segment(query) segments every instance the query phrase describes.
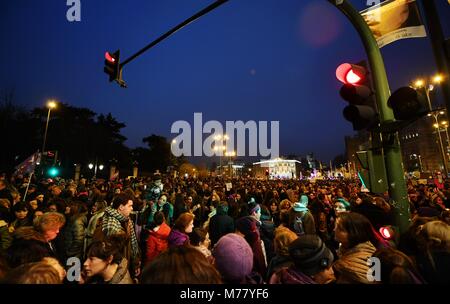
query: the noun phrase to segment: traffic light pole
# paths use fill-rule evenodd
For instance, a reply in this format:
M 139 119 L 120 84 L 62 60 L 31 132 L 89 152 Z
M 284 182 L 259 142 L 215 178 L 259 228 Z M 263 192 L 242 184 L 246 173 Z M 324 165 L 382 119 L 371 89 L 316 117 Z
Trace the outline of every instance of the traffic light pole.
M 211 11 L 230 0 L 218 0 L 194 15 L 187 19 L 153 41 L 142 49 L 130 57 L 123 61 L 120 65 L 120 70 L 127 64 L 145 52 L 149 49 L 170 36 L 185 26 L 196 20 Z
M 394 121 L 394 115 L 392 110 L 388 107 L 387 102 L 390 95 L 390 91 L 383 59 L 380 50 L 372 33 L 368 25 L 358 11 L 346 0 L 327 0 L 332 4 L 338 8 L 347 17 L 358 32 L 368 56 L 369 64 L 371 69 L 380 121 L 381 125 Z M 396 225 L 401 232 L 407 231 L 410 221 L 409 206 L 399 141 L 397 133 L 392 134 L 386 133 L 382 133 L 382 144 L 386 170 L 388 181 L 389 192 L 396 215 L 395 216 Z

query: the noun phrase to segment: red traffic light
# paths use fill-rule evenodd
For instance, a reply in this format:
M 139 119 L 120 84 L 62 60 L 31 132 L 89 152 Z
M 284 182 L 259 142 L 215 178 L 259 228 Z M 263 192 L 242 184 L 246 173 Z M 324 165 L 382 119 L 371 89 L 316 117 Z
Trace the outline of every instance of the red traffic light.
M 360 83 L 364 78 L 366 74 L 366 71 L 364 67 L 359 66 L 347 63 L 342 63 L 344 64 L 339 65 L 337 69 L 336 70 L 336 76 L 338 80 L 345 84 L 349 84 L 354 85 Z
M 110 62 L 113 63 L 117 60 L 108 52 L 106 52 L 105 55 L 105 59 Z

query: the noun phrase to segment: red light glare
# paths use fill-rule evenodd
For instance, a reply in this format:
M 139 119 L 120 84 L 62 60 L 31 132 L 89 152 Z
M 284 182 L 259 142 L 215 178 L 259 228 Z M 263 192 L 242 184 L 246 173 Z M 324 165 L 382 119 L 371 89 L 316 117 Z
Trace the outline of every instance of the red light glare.
M 115 62 L 115 58 L 111 56 L 112 55 L 108 52 L 106 52 L 105 55 L 105 59 L 113 63 Z
M 351 69 L 346 75 L 345 77 L 348 84 L 357 84 L 362 78 L 353 71 L 353 69 Z
M 386 239 L 390 239 L 392 236 L 390 229 L 385 227 L 381 227 L 379 230 L 380 234 Z

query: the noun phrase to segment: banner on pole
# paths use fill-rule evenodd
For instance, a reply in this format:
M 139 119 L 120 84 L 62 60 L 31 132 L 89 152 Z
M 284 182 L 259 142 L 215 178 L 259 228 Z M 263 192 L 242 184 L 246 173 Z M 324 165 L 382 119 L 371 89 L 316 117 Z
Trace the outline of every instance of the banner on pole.
M 35 168 L 35 167 L 40 161 L 40 153 L 36 152 L 26 159 L 21 163 L 17 166 L 15 168 L 14 176 L 23 175 L 27 175 L 33 172 Z
M 388 0 L 360 12 L 362 16 L 370 28 L 380 48 L 395 41 L 408 38 L 426 37 L 426 31 L 420 16 L 416 0 Z

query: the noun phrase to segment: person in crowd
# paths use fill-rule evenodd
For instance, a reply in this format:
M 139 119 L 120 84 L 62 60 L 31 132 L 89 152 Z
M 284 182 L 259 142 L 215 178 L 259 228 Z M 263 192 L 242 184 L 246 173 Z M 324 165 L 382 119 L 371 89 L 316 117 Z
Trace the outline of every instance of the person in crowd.
M 173 227 L 168 237 L 168 241 L 169 247 L 180 246 L 189 244 L 190 240 L 188 234 L 192 233 L 194 226 L 194 215 L 191 213 L 186 212 L 186 213 L 181 214 L 175 222 Z
M 328 249 L 323 241 L 316 235 L 303 234 L 288 245 L 289 255 L 293 262 L 291 266 L 282 268 L 273 274 L 269 282 L 271 284 L 328 284 L 334 282 L 335 280 L 334 272 L 332 267 L 334 258 L 332 252 Z
M 229 207 L 227 201 L 222 201 L 217 207 L 217 211 L 215 215 L 211 217 L 208 229 L 211 241 L 211 245 L 214 246 L 221 237 L 226 234 L 234 232 L 235 228 L 234 227 L 234 222 L 233 218 L 228 215 Z
M 130 272 L 134 278 L 140 274 L 140 261 L 141 257 L 137 239 L 133 224 L 130 219 L 130 215 L 133 209 L 133 202 L 129 196 L 125 194 L 118 194 L 113 198 L 112 205 L 107 207 L 101 221 L 97 222 L 97 227 L 101 225 L 101 231 L 98 233 L 94 232 L 93 240 L 101 240 L 102 238 L 114 235 L 121 234 L 126 235 L 127 243 L 124 247 L 124 255 L 129 263 Z
M 387 242 L 382 239 L 374 229 L 369 220 L 364 216 L 360 214 L 351 212 L 342 212 L 336 220 L 335 237 L 340 244 L 338 252 L 339 259 L 334 263 L 333 267 L 335 271 L 337 279 L 337 283 L 366 283 L 364 284 L 374 283 L 368 280 L 367 274 L 369 270 L 368 259 L 373 255 L 377 248 L 388 247 Z
M 168 239 L 171 229 L 165 222 L 164 212 L 156 212 L 154 216 L 153 228 L 151 227 L 147 241 L 146 248 L 146 259 L 145 264 L 147 264 L 168 248 Z
M 235 224 L 237 233 L 244 237 L 252 249 L 253 253 L 254 262 L 253 263 L 253 270 L 258 273 L 264 278 L 267 272 L 267 260 L 264 248 L 264 244 L 260 237 L 259 231 L 257 227 L 256 221 L 253 217 L 247 216 L 241 218 L 237 220 Z
M 299 236 L 289 229 L 285 227 L 280 227 L 275 230 L 274 247 L 275 255 L 270 261 L 268 268 L 267 276 L 267 280 L 270 280 L 271 276 L 277 271 L 282 268 L 291 266 L 294 263 L 289 255 L 288 246 Z
M 417 235 L 418 241 L 418 253 L 416 257 L 417 264 L 420 271 L 426 281 L 431 284 L 448 284 L 448 275 L 450 272 L 450 226 L 445 222 L 434 220 L 435 221 L 430 221 L 418 227 Z
M 214 266 L 210 264 L 203 254 L 198 250 L 191 246 L 176 246 L 170 248 L 162 253 L 153 260 L 144 268 L 141 279 L 141 284 L 221 284 L 222 282 L 221 276 Z
M 83 253 L 85 253 L 87 248 L 90 244 L 94 235 L 96 227 L 97 227 L 98 220 L 103 217 L 105 210 L 107 206 L 107 202 L 103 200 L 99 201 L 96 201 L 91 210 L 91 216 L 85 231 L 85 235 L 83 249 Z
M 404 253 L 398 250 L 389 247 L 378 249 L 372 256 L 379 259 L 381 268 L 380 277 L 382 284 L 421 284 L 426 283 L 418 271 L 412 260 Z
M 9 230 L 12 233 L 17 229 L 21 227 L 32 226 L 32 224 L 31 220 L 29 216 L 29 211 L 26 203 L 22 202 L 20 202 L 15 204 L 12 208 L 12 210 L 14 214 L 14 218 L 10 225 Z
M 221 275 L 225 284 L 260 284 L 264 282 L 262 276 L 257 272 L 253 272 L 253 263 L 254 261 L 252 249 L 246 240 L 240 235 L 233 232 L 221 237 L 214 247 L 212 253 L 214 260 L 214 265 Z
M 61 278 L 59 273 L 55 267 L 45 261 L 38 261 L 40 262 L 35 262 L 23 264 L 12 270 L 8 273 L 4 279 L 3 283 L 10 284 L 61 284 L 62 282 Z
M 10 265 L 14 267 L 30 262 L 36 262 L 41 260 L 45 257 L 52 257 L 59 258 L 60 256 L 56 250 L 54 245 L 52 245 L 52 241 L 55 240 L 61 228 L 65 223 L 65 218 L 62 214 L 49 212 L 36 219 L 31 227 L 22 227 L 17 229 L 13 234 L 13 241 L 7 251 Z
M 10 245 L 12 240 L 11 235 L 9 231 L 9 225 L 10 217 L 9 210 L 6 206 L 1 203 L 0 204 L 0 252 L 7 249 Z
M 293 231 L 298 235 L 309 234 L 315 234 L 316 232 L 314 218 L 308 208 L 308 196 L 304 194 L 301 195 L 300 196 L 298 190 L 293 191 L 292 197 L 295 201 L 292 207 L 289 211 L 289 228 Z
M 65 243 L 65 253 L 67 258 L 72 257 L 76 257 L 81 259 L 83 256 L 83 248 L 84 244 L 85 232 L 87 224 L 87 209 L 84 203 L 78 201 L 74 201 L 69 204 L 70 212 L 67 216 L 68 220 L 64 231 L 65 235 L 64 239 Z
M 207 259 L 210 259 L 211 255 L 211 252 L 209 248 L 211 243 L 208 232 L 202 228 L 194 228 L 193 231 L 190 236 L 190 244 L 204 254 Z
M 133 284 L 134 282 L 128 270 L 128 260 L 123 255 L 123 247 L 126 246 L 126 238 L 122 235 L 114 235 L 102 241 L 93 241 L 87 250 L 87 258 L 83 265 L 83 273 L 86 279 L 84 283 L 116 284 Z

